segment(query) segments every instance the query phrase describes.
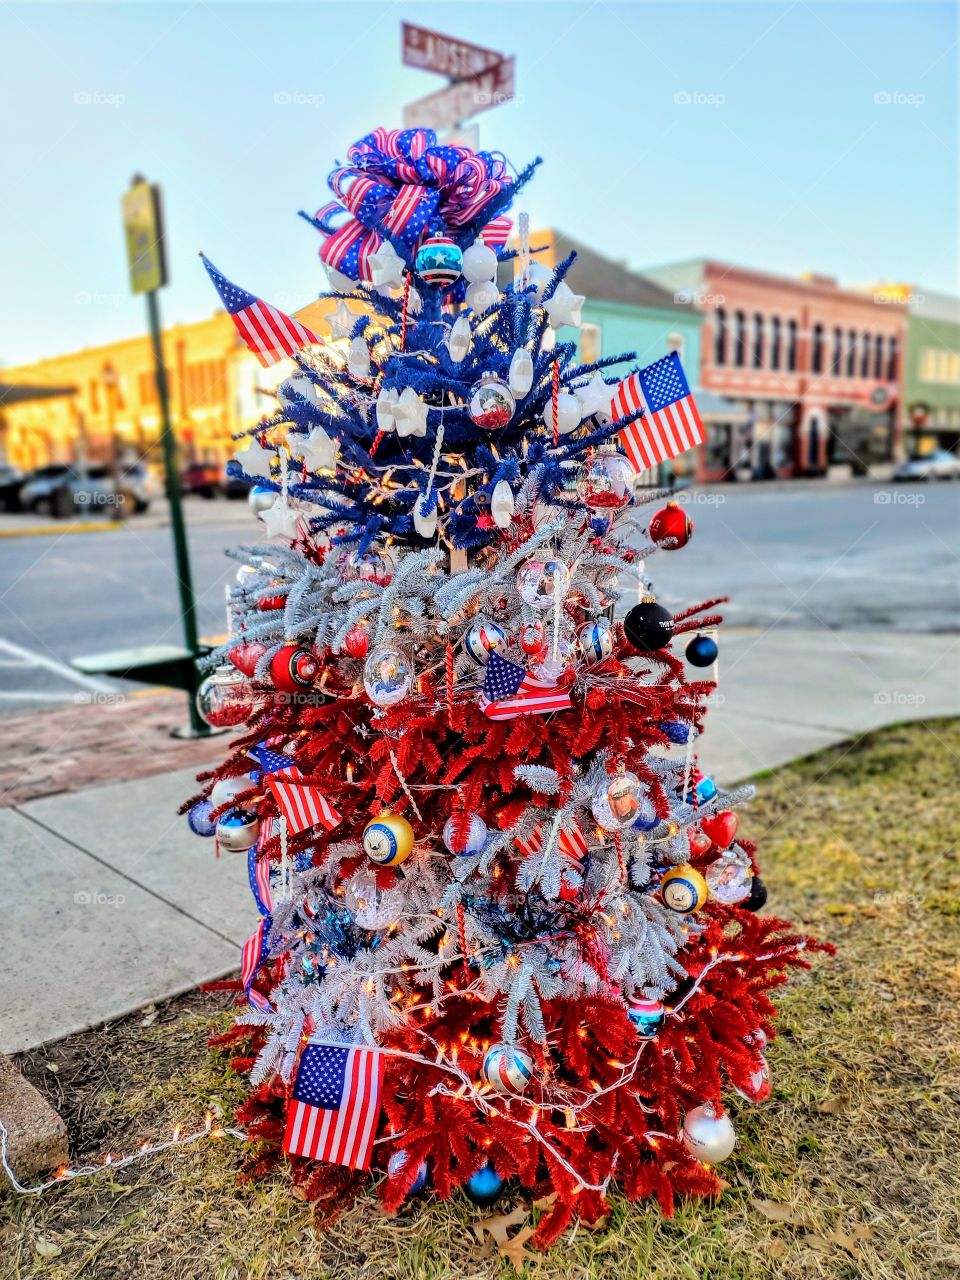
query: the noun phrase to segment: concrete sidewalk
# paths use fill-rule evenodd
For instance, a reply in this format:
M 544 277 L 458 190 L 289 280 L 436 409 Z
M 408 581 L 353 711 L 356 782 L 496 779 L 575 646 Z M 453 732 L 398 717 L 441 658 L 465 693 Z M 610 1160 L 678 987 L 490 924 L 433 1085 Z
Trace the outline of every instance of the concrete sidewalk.
M 0 886 L 9 905 L 8 928 L 16 925 L 0 976 L 0 1052 L 19 1051 L 118 1016 L 239 968 L 239 949 L 258 921 L 246 881 L 245 856 L 226 854 L 216 860 L 212 841 L 195 838 L 175 810 L 195 790 L 194 769 L 186 769 L 27 800 L 0 812 Z M 954 635 L 780 630 L 723 632 L 719 691 L 698 749 L 700 765 L 720 782 L 729 784 L 890 722 L 960 714 L 960 640 Z M 227 743 L 209 743 L 211 762 L 220 758 Z

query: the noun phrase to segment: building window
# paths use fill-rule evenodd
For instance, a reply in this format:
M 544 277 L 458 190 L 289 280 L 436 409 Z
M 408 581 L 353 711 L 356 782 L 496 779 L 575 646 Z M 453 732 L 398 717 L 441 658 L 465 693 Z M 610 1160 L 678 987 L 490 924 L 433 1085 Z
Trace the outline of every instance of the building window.
M 155 376 L 154 371 L 139 372 L 138 379 L 138 396 L 140 404 L 144 406 L 156 405 L 158 400 Z
M 835 376 L 839 376 L 842 372 L 843 352 L 843 333 L 841 328 L 838 327 L 833 329 L 833 341 L 831 367 L 831 371 Z
M 99 385 L 97 379 L 91 379 L 89 383 L 89 405 L 91 413 L 98 413 L 100 408 Z
M 895 382 L 897 378 L 898 348 L 897 340 L 896 336 L 891 336 L 888 340 L 888 348 L 886 377 L 889 382 Z
M 882 335 L 876 335 L 874 342 L 874 378 L 879 381 L 883 379 L 884 363 L 884 340 Z
M 797 368 L 798 325 L 796 319 L 790 319 L 787 323 L 787 336 L 786 367 L 788 371 L 795 372 Z
M 869 372 L 871 345 L 870 335 L 864 331 L 861 340 L 860 377 L 865 378 L 869 377 Z
M 960 384 L 960 354 L 939 348 L 925 348 L 920 352 L 919 371 L 919 378 L 925 382 L 955 385 Z
M 771 369 L 776 370 L 780 369 L 781 355 L 781 322 L 779 316 L 772 316 L 770 323 L 770 344 L 769 365 Z
M 719 366 L 725 365 L 727 361 L 727 348 L 728 336 L 726 311 L 722 308 L 718 308 L 715 312 L 714 357 L 714 363 Z
M 746 363 L 746 319 L 743 311 L 736 311 L 735 316 L 734 363 L 738 367 L 744 367 Z
M 600 360 L 602 347 L 602 335 L 601 326 L 595 323 L 583 323 L 580 332 L 579 349 L 581 361 L 585 363 L 595 363 Z
M 755 313 L 753 319 L 752 364 L 755 369 L 759 369 L 763 368 L 763 335 L 764 324 L 762 315 Z
M 224 360 L 207 360 L 188 364 L 184 370 L 184 385 L 182 389 L 186 409 L 219 406 L 226 398 L 226 364 Z
M 822 323 L 816 323 L 813 328 L 812 337 L 811 360 L 811 371 L 815 374 L 819 374 L 823 372 L 823 344 L 824 332 Z
M 667 335 L 666 344 L 668 352 L 676 351 L 681 360 L 683 359 L 685 343 L 683 334 L 676 332 L 672 332 Z
M 855 329 L 850 329 L 847 336 L 846 369 L 846 375 L 849 379 L 855 376 L 856 366 L 857 335 Z

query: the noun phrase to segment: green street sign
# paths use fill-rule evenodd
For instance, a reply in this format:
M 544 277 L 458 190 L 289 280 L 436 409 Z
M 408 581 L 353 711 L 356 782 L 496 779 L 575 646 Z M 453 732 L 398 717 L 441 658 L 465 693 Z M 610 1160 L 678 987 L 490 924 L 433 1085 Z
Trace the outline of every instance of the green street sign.
M 138 294 L 153 292 L 168 282 L 164 249 L 163 222 L 159 187 L 135 176 L 130 188 L 122 197 L 122 212 L 132 293 Z

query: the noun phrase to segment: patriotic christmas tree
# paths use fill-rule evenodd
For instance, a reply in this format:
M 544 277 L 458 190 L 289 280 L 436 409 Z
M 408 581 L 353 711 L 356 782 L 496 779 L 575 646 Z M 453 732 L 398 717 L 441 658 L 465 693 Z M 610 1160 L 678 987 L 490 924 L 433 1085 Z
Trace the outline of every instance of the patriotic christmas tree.
M 641 371 L 629 353 L 583 364 L 575 343 L 583 300 L 566 283 L 572 260 L 540 266 L 522 214 L 512 241 L 506 211 L 534 171 L 512 172 L 503 157 L 438 143 L 430 130 L 376 131 L 357 143 L 329 179 L 335 200 L 313 217 L 337 306 L 327 340 L 209 270 L 244 340 L 265 364 L 290 356 L 298 366 L 232 466 L 247 477 L 268 541 L 240 548 L 229 641 L 212 658 L 198 701 L 210 724 L 239 728 L 227 758 L 189 805 L 191 827 L 246 857 L 260 924 L 243 950 L 241 1014 L 226 1037 L 253 1087 L 238 1119 L 260 1144 L 250 1175 L 286 1159 L 302 1192 L 332 1216 L 372 1180 L 387 1211 L 419 1193 L 447 1197 L 460 1186 L 478 1204 L 493 1204 L 507 1183 L 555 1198 L 535 1237 L 545 1246 L 576 1216 L 596 1221 L 613 1182 L 631 1199 L 655 1197 L 668 1214 L 677 1194 L 711 1194 L 721 1186 L 712 1166 L 732 1154 L 736 1134 L 726 1106 L 762 1102 L 770 1090 L 763 1048 L 773 1031 L 771 993 L 809 945 L 780 920 L 755 914 L 766 898 L 751 842 L 738 837 L 737 809 L 752 789 L 724 790 L 698 771 L 694 749 L 714 682 L 718 599 L 673 614 L 654 599 L 646 562 L 686 545 L 693 525 L 664 491 L 638 484 L 641 472 L 699 442 L 703 428 L 676 352 Z

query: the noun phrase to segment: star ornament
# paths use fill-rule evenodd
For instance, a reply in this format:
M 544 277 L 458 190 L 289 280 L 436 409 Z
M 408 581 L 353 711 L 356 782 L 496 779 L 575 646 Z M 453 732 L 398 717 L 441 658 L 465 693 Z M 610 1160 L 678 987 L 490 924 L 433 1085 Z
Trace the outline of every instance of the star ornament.
M 265 448 L 253 437 L 246 448 L 233 454 L 235 458 L 243 468 L 244 473 L 250 476 L 258 476 L 267 479 L 271 478 L 271 464 L 277 459 L 276 448 Z
M 371 281 L 375 287 L 402 287 L 405 262 L 397 253 L 390 241 L 385 239 L 377 251 L 369 256 L 368 262 Z
M 291 542 L 300 535 L 299 523 L 302 514 L 300 510 L 291 507 L 285 499 L 279 496 L 272 506 L 259 514 L 269 538 L 284 538 Z
M 428 407 L 411 387 L 407 387 L 401 394 L 392 411 L 398 437 L 415 436 L 421 437 L 426 435 Z
M 581 317 L 581 309 L 586 299 L 584 295 L 575 295 L 567 285 L 565 281 L 561 281 L 551 298 L 544 305 L 553 328 L 557 329 L 565 325 L 580 327 L 582 322 Z
M 586 385 L 577 389 L 575 393 L 580 403 L 582 414 L 584 418 L 596 415 L 609 417 L 610 407 L 614 388 L 607 385 L 598 370 Z
M 312 472 L 325 471 L 335 472 L 337 456 L 337 442 L 329 437 L 319 426 L 313 430 L 309 436 L 294 444 L 295 451 L 303 460 L 308 470 Z
M 328 322 L 331 332 L 331 336 L 336 339 L 349 337 L 357 318 L 347 303 L 341 300 Z

